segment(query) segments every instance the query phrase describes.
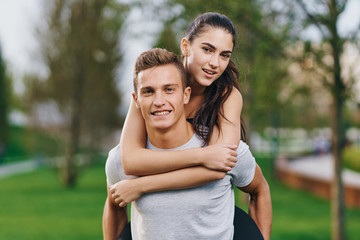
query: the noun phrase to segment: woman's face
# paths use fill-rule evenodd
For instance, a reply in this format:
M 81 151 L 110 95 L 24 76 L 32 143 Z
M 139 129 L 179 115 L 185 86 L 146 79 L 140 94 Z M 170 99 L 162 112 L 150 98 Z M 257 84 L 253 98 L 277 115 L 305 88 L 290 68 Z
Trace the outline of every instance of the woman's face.
M 198 36 L 190 43 L 184 39 L 183 39 L 181 48 L 185 57 L 187 57 L 186 63 L 191 75 L 192 79 L 201 86 L 206 87 L 212 84 L 215 80 L 219 78 L 228 65 L 233 47 L 233 38 L 231 34 L 224 29 L 209 27 L 208 29 Z M 185 48 L 182 44 L 186 44 Z M 186 50 L 184 53 L 183 49 Z

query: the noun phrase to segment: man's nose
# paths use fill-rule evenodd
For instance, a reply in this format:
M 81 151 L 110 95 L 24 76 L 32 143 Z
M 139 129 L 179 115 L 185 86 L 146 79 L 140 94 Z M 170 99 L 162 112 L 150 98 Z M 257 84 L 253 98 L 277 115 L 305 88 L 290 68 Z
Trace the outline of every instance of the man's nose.
M 154 105 L 159 106 L 161 106 L 165 104 L 165 99 L 163 94 L 161 93 L 156 93 L 155 96 L 154 101 Z

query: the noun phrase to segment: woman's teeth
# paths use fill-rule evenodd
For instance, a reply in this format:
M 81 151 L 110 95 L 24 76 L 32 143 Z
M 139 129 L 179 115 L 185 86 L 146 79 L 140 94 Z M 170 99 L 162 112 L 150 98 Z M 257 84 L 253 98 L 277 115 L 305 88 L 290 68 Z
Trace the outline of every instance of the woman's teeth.
M 216 72 L 211 71 L 204 69 L 203 70 L 203 71 L 209 74 L 214 75 Z

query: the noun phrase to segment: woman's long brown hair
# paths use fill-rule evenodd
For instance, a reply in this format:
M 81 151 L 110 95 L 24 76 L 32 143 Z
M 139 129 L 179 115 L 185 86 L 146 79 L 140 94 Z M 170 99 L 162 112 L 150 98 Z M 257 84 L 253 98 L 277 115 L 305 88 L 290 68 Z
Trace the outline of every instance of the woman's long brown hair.
M 240 90 L 238 81 L 239 73 L 234 63 L 230 60 L 228 65 L 223 74 L 208 87 L 205 89 L 203 100 L 197 111 L 193 120 L 193 123 L 195 131 L 204 141 L 204 145 L 209 143 L 211 136 L 211 134 L 215 126 L 221 131 L 220 121 L 220 117 L 223 117 L 226 121 L 223 111 L 223 105 L 231 93 L 234 88 Z M 186 37 L 191 42 L 199 35 L 212 27 L 223 29 L 231 34 L 233 38 L 233 44 L 235 47 L 236 31 L 230 19 L 224 15 L 210 12 L 198 16 L 186 31 Z M 245 123 L 241 117 L 241 139 L 246 142 L 247 140 Z

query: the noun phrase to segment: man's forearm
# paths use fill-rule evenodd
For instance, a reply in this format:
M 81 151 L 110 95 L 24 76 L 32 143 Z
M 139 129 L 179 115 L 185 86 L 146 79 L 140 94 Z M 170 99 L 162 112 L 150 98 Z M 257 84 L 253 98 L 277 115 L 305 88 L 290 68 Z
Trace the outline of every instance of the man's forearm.
M 264 186 L 264 190 L 260 193 L 256 195 L 254 195 L 250 194 L 249 213 L 249 214 L 256 223 L 258 226 L 264 238 L 264 240 L 268 240 L 270 239 L 272 224 L 272 210 L 270 192 L 267 184 L 265 181 L 266 186 Z
M 121 208 L 115 204 L 112 203 L 108 197 L 106 200 L 104 208 L 102 225 L 103 231 L 103 239 L 106 240 L 117 240 L 121 233 L 127 223 L 127 210 L 125 206 L 125 208 Z

